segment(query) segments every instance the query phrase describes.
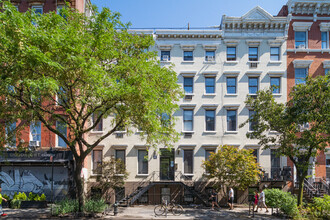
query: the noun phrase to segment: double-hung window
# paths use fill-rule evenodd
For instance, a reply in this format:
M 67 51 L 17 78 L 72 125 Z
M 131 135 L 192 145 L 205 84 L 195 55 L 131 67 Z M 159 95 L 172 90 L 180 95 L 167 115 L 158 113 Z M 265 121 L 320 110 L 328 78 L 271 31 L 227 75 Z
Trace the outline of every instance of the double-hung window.
M 184 150 L 184 159 L 183 157 L 184 165 L 184 173 L 187 174 L 193 174 L 193 150 Z
M 60 121 L 56 121 L 56 127 L 57 131 L 59 131 L 66 139 L 67 135 L 67 126 L 64 122 Z M 60 147 L 65 147 L 67 146 L 65 141 L 58 135 L 57 136 L 57 146 Z
M 271 77 L 270 80 L 270 84 L 272 91 L 273 94 L 279 94 L 281 90 L 280 85 L 280 77 Z
M 236 47 L 227 47 L 227 61 L 236 61 Z
M 249 85 L 249 94 L 256 94 L 258 91 L 259 86 L 258 83 L 259 85 L 258 79 L 259 81 L 258 77 L 249 77 L 248 81 Z
M 330 69 L 328 68 L 326 68 L 325 71 L 325 75 L 329 75 L 330 73 Z
M 295 83 L 296 85 L 301 84 L 305 84 L 307 75 L 307 68 L 295 68 Z
M 116 159 L 118 164 L 117 165 L 117 169 L 116 167 L 117 172 L 121 170 L 120 168 L 125 167 L 126 165 L 126 159 L 125 150 L 115 150 L 115 159 Z
M 227 110 L 227 131 L 236 131 L 237 127 L 237 110 Z
M 279 61 L 280 59 L 280 54 L 279 50 L 280 51 L 279 47 L 271 47 L 270 50 L 270 60 L 273 61 Z
M 215 131 L 215 110 L 205 110 L 205 117 L 206 131 Z
M 148 174 L 148 154 L 147 150 L 138 150 L 138 174 Z
M 92 116 L 93 127 L 94 125 L 96 126 L 93 128 L 93 131 L 103 131 L 103 120 L 101 117 L 100 121 L 95 125 L 95 123 L 96 123 L 98 118 L 100 114 L 98 113 L 93 113 Z
M 7 146 L 10 147 L 16 147 L 16 122 L 11 122 L 13 123 L 6 123 L 5 132 L 6 132 L 7 142 Z
M 183 56 L 183 60 L 186 61 L 193 61 L 193 51 L 184 51 Z
M 205 152 L 205 161 L 208 161 L 211 155 L 211 153 L 215 153 L 215 149 L 206 149 Z
M 205 54 L 205 61 L 215 61 L 215 51 L 206 51 Z
M 215 92 L 215 77 L 205 77 L 205 93 L 208 94 L 214 94 Z
M 329 45 L 328 44 L 328 32 L 321 32 L 321 48 L 324 49 L 328 49 Z
M 226 82 L 227 86 L 227 94 L 236 94 L 237 92 L 237 87 L 236 89 L 237 82 L 236 84 L 237 78 L 238 77 L 227 77 L 226 81 L 228 82 Z
M 92 166 L 93 166 L 92 168 L 93 174 L 102 174 L 102 159 L 103 155 L 102 154 L 102 150 L 93 150 L 92 153 L 92 164 L 93 162 Z
M 193 110 L 188 109 L 184 109 L 183 112 L 183 119 L 184 131 L 193 131 Z
M 36 5 L 32 6 L 32 8 L 35 12 L 37 14 L 43 14 L 43 6 L 41 5 Z
M 300 49 L 305 49 L 306 47 L 306 31 L 296 31 L 295 34 L 295 48 Z
M 161 61 L 170 61 L 170 51 L 161 51 Z
M 254 127 L 256 124 L 256 122 L 249 121 L 249 131 L 254 131 Z M 249 110 L 249 119 L 251 120 L 254 116 L 256 113 L 255 111 L 251 110 Z
M 192 94 L 193 92 L 193 77 L 184 77 L 184 90 L 186 94 Z
M 30 141 L 39 141 L 40 143 L 41 139 L 41 122 L 39 121 L 33 121 L 32 123 L 31 121 L 30 128 Z
M 258 47 L 249 47 L 249 61 L 258 61 Z

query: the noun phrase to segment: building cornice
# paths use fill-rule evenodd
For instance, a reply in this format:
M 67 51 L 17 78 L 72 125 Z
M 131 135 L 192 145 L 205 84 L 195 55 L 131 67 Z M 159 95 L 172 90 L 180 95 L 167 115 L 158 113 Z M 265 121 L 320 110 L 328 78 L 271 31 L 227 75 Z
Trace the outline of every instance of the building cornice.
M 328 0 L 289 0 L 287 4 L 288 6 L 289 15 L 290 14 L 298 14 L 315 15 L 319 14 L 321 15 L 325 14 L 329 15 L 330 13 L 330 1 Z

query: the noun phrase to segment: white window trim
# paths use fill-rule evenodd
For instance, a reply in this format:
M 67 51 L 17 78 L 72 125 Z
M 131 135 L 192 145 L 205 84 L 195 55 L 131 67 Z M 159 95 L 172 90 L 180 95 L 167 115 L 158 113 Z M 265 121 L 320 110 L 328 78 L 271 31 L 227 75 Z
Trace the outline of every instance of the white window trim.
M 258 81 L 257 92 L 260 91 L 260 75 L 248 75 L 248 95 L 256 95 L 256 93 L 250 93 L 249 88 L 250 88 L 249 79 L 252 78 L 258 78 Z
M 225 133 L 228 134 L 237 134 L 238 132 L 238 106 L 234 105 L 227 105 L 223 107 L 226 109 L 226 123 L 225 121 L 226 126 Z M 228 111 L 231 111 L 234 110 L 236 111 L 236 126 L 235 131 L 230 131 L 226 130 L 228 129 Z
M 40 126 L 41 124 L 41 122 L 39 121 L 34 121 L 30 123 L 29 136 L 29 141 L 33 141 L 33 137 L 32 133 L 31 124 L 36 122 L 40 122 Z M 41 135 L 42 127 L 40 127 L 40 137 Z M 41 143 L 41 140 L 40 141 Z
M 102 130 L 101 131 L 95 130 L 94 131 L 95 128 L 90 131 L 90 133 L 97 134 L 103 134 L 104 133 L 104 129 L 103 116 L 100 122 L 102 122 Z M 93 113 L 91 118 L 91 122 L 92 126 L 94 125 L 93 118 L 94 113 Z
M 148 176 L 149 174 L 149 154 L 148 150 L 147 150 L 145 145 L 141 146 L 137 145 L 133 146 L 137 148 L 137 170 L 136 175 L 139 176 L 143 177 L 144 176 Z M 140 150 L 144 150 L 147 151 L 148 161 L 148 173 L 144 174 L 139 173 L 139 152 Z
M 312 65 L 313 60 L 295 60 L 293 61 L 294 67 L 295 68 L 308 68 L 309 70 L 311 63 Z
M 91 176 L 102 176 L 102 174 L 93 173 L 94 168 L 93 164 L 94 150 L 101 151 L 102 151 L 102 157 L 103 157 L 103 148 L 100 149 L 96 148 L 92 150 L 91 165 Z M 103 158 L 102 158 L 102 162 L 103 162 Z
M 182 133 L 194 133 L 194 112 L 195 114 L 194 109 L 195 108 L 189 107 L 191 106 L 186 107 L 182 107 L 181 105 L 182 111 Z M 185 131 L 184 128 L 184 111 L 186 110 L 191 110 L 192 112 L 192 130 L 190 131 Z
M 216 95 L 216 84 L 217 86 L 216 80 L 216 76 L 210 74 L 206 74 L 205 76 L 204 74 L 204 95 L 212 95 L 210 96 Z M 206 78 L 213 78 L 214 80 L 214 93 L 207 93 L 206 90 Z
M 225 73 L 224 71 L 224 73 L 226 76 L 226 84 L 225 89 L 226 93 L 225 91 L 225 96 L 237 96 L 238 94 L 238 79 L 239 71 L 238 73 L 235 71 L 231 72 L 233 73 Z M 236 93 L 227 93 L 227 78 L 236 78 Z
M 216 133 L 216 124 L 217 126 L 216 119 L 216 110 L 218 106 L 218 104 L 203 104 L 202 106 L 204 109 L 204 133 Z M 214 112 L 214 130 L 209 130 L 211 131 L 206 130 L 206 111 L 208 110 L 213 110 Z

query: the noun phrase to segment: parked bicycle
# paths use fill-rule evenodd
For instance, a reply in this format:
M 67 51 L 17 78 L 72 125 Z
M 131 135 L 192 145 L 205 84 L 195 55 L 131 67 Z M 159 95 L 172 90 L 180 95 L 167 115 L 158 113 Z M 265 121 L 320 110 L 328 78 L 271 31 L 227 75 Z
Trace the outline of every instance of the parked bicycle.
M 175 205 L 173 201 L 170 203 L 164 202 L 163 200 L 162 204 L 155 206 L 154 211 L 155 215 L 159 216 L 161 215 L 165 215 L 169 212 L 170 212 L 174 215 L 177 216 L 181 215 L 184 211 L 183 207 L 180 205 Z

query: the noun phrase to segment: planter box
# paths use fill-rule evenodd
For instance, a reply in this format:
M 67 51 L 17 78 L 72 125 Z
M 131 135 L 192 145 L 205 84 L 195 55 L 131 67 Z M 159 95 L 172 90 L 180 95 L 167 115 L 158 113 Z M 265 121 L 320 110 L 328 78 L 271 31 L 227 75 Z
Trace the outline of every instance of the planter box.
M 19 208 L 46 208 L 47 206 L 47 202 L 45 201 L 22 201 L 21 203 L 21 207 Z

